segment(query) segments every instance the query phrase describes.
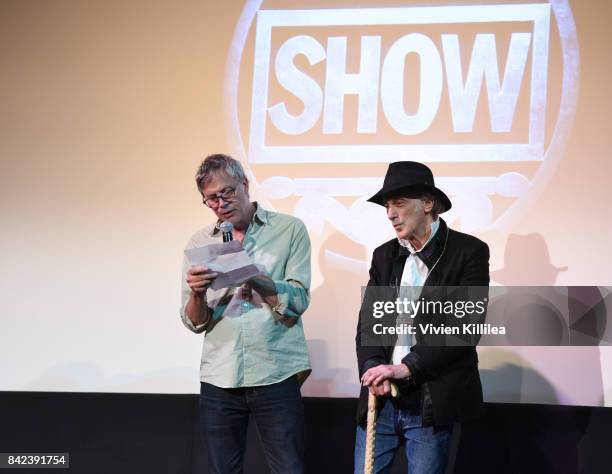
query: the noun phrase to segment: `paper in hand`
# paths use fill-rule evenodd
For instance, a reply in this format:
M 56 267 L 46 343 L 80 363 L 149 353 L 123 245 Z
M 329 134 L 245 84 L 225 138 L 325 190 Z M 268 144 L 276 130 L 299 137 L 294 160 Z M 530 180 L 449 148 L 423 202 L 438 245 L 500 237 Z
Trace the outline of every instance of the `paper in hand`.
M 238 286 L 261 273 L 254 263 L 251 257 L 249 257 L 238 241 L 234 240 L 226 243 L 214 244 L 185 250 L 185 254 L 188 260 L 191 265 L 203 265 L 219 274 L 213 281 L 210 288 L 214 290 L 235 286 Z

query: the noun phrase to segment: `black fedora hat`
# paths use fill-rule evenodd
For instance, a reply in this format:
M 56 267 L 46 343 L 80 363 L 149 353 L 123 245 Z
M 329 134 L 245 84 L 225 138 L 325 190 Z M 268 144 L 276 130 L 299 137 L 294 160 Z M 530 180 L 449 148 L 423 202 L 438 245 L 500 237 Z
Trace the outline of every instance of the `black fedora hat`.
M 376 204 L 383 205 L 386 197 L 391 194 L 395 194 L 400 192 L 415 193 L 423 192 L 431 194 L 438 197 L 443 207 L 443 212 L 449 210 L 452 206 L 451 202 L 445 193 L 435 186 L 433 175 L 430 169 L 422 163 L 410 161 L 395 162 L 390 164 L 384 179 L 383 187 L 374 195 L 367 200 Z

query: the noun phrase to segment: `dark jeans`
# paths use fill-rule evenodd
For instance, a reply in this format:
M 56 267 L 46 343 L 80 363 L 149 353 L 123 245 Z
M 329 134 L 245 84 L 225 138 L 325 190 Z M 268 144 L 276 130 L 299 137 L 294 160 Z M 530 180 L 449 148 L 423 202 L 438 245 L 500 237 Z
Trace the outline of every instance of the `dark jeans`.
M 303 406 L 297 377 L 293 376 L 283 381 L 271 385 L 255 387 L 225 389 L 201 382 L 200 407 L 200 418 L 209 459 L 210 474 L 231 474 L 242 473 L 249 415 L 253 416 L 266 458 L 272 474 L 286 474 L 303 473 L 304 443 L 304 423 Z
M 452 433 L 452 426 L 438 427 L 422 427 L 422 420 L 420 414 L 414 414 L 407 410 L 396 408 L 390 400 L 380 398 L 380 402 L 385 404 L 377 416 L 374 452 L 374 466 L 373 473 L 378 474 L 386 474 L 390 473 L 396 451 L 404 440 L 409 474 L 443 474 L 447 464 Z M 357 426 L 356 436 L 354 474 L 363 474 L 364 468 L 366 437 L 366 432 L 361 426 Z

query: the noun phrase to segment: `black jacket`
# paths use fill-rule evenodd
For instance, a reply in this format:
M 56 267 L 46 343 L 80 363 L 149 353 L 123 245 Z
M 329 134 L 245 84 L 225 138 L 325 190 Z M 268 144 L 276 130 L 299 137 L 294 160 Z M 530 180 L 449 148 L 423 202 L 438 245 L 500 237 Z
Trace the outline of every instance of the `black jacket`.
M 475 346 L 436 346 L 420 344 L 417 337 L 417 343 L 411 347 L 410 353 L 401 361 L 410 368 L 412 377 L 409 383 L 400 384 L 400 400 L 419 400 L 424 425 L 447 425 L 459 421 L 465 421 L 481 414 L 483 406 L 482 389 L 477 365 L 478 361 Z M 441 218 L 440 225 L 433 239 L 418 254 L 430 271 L 424 286 L 489 286 L 489 249 L 486 243 L 472 236 L 449 229 Z M 374 250 L 368 286 L 390 286 L 399 287 L 405 261 L 410 252 L 394 238 Z M 361 344 L 361 315 L 357 326 L 356 347 L 360 379 L 367 369 L 377 365 L 390 363 L 394 346 L 366 346 Z M 363 424 L 367 409 L 368 389 L 362 386 L 358 407 L 357 422 Z

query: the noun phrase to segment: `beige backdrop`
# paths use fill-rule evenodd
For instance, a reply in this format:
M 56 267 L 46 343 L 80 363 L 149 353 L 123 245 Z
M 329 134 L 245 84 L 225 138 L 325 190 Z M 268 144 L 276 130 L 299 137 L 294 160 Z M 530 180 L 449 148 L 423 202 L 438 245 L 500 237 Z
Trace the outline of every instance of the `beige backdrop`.
M 178 320 L 180 267 L 183 245 L 194 231 L 212 221 L 212 215 L 202 205 L 192 180 L 195 168 L 206 154 L 223 150 L 238 154 L 228 108 L 228 53 L 244 4 L 239 1 L 109 1 L 101 2 L 4 0 L 0 6 L 0 131 L 2 231 L 1 288 L 0 389 L 125 392 L 197 392 L 201 337 L 189 333 Z M 609 247 L 610 149 L 609 34 L 610 2 L 591 0 L 571 3 L 580 45 L 580 92 L 575 121 L 561 160 L 537 198 L 505 227 L 475 233 L 491 246 L 491 270 L 506 270 L 502 284 L 609 285 L 612 252 Z M 370 248 L 357 245 L 328 223 L 324 228 L 312 229 L 314 282 L 312 306 L 303 317 L 315 372 L 302 390 L 309 396 L 357 396 L 357 379 L 353 344 L 360 285 L 366 281 Z M 487 400 L 612 406 L 612 352 L 607 348 L 486 348 L 479 350 Z M 317 172 L 316 167 L 283 165 L 253 168 L 256 176 L 383 176 L 386 163 L 357 166 L 342 163 Z M 253 29 L 240 67 L 240 132 L 248 138 Z M 558 39 L 551 42 L 551 77 L 561 69 Z M 352 257 L 355 265 L 348 269 L 346 261 L 326 257 L 325 250 Z M 460 173 L 459 168 L 433 163 L 436 174 Z M 329 2 L 293 2 L 293 7 L 332 7 Z M 269 204 L 292 213 L 295 199 Z M 559 102 L 560 91 L 551 78 L 551 100 Z M 289 8 L 281 1 L 264 3 L 263 8 Z M 386 6 L 394 2 L 372 2 L 371 6 Z

